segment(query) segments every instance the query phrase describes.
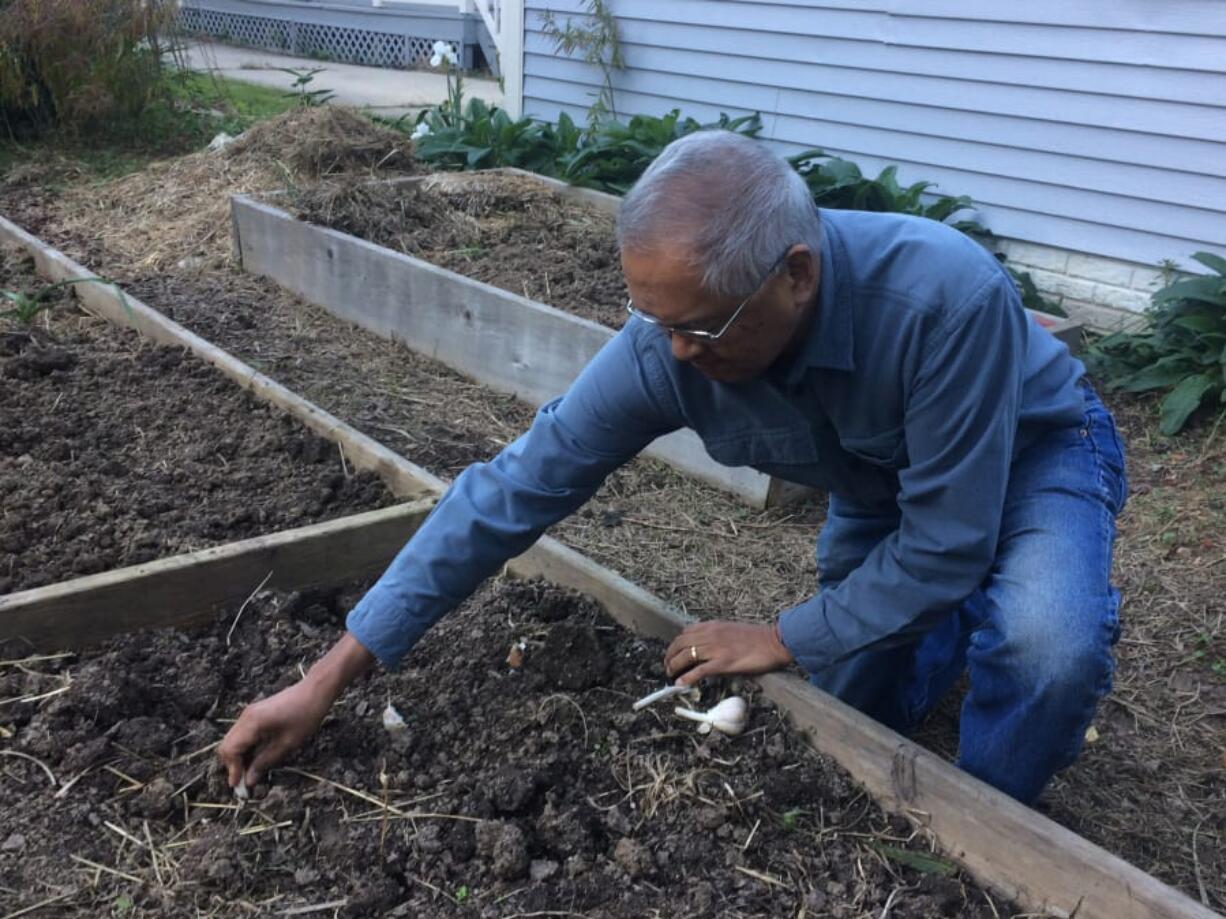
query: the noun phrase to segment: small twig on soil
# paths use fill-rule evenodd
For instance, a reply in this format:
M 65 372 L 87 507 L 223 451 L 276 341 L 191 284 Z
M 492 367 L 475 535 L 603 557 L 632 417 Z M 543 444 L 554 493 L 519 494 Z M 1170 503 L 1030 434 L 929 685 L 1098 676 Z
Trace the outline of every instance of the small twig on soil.
M 337 443 L 340 462 L 345 479 L 351 478 L 352 474 L 349 468 L 345 457 L 343 444 L 339 442 Z
M 238 835 L 243 836 L 254 835 L 293 825 L 293 821 L 286 820 L 271 824 L 261 824 L 246 827 L 238 831 Z
M 739 871 L 764 883 L 775 886 L 786 888 L 787 886 L 784 882 L 772 876 L 744 866 L 735 866 L 735 870 Z
M 880 919 L 888 919 L 891 910 L 898 895 L 901 894 L 904 888 L 895 888 L 890 894 L 886 902 L 880 915 Z
M 332 909 L 341 909 L 348 905 L 348 898 L 307 905 L 287 909 L 280 912 L 276 915 L 283 916 L 297 916 Z
M 159 886 L 165 886 L 165 882 L 160 867 L 157 850 L 154 844 L 149 826 L 148 821 L 144 819 L 143 826 L 145 835 L 148 845 L 150 857 Z
M 24 666 L 33 663 L 64 659 L 75 656 L 75 652 L 64 652 L 62 653 L 47 655 L 35 655 L 18 659 L 0 660 L 0 666 Z
M 221 739 L 190 753 L 184 755 L 171 762 L 169 765 L 179 765 L 188 762 L 197 757 L 214 749 L 221 744 Z
M 457 906 L 461 905 L 459 900 L 444 891 L 440 888 L 421 877 L 411 874 L 406 874 L 407 877 L 431 890 L 437 894 L 445 898 Z
M 386 759 L 384 759 L 382 768 L 378 776 L 382 790 L 383 803 L 382 804 L 379 853 L 382 859 L 388 827 L 389 801 L 389 778 L 386 772 Z
M 1194 874 L 1198 889 L 1201 901 L 1206 907 L 1210 906 L 1208 895 L 1203 879 L 1197 845 L 1197 838 L 1200 828 L 1204 821 L 1203 818 L 1192 831 L 1191 850 L 1192 850 Z
M 10 913 L 5 914 L 4 919 L 17 919 L 17 917 L 23 916 L 41 909 L 49 905 L 74 896 L 80 891 L 73 891 L 69 893 L 62 894 L 43 900 L 31 905 Z
M 129 783 L 131 787 L 123 791 L 135 791 L 144 787 L 145 783 L 139 781 L 124 773 L 110 765 L 104 765 L 102 768 Z
M 545 698 L 539 705 L 537 713 L 537 720 L 539 721 L 546 706 L 552 701 L 556 699 L 564 700 L 569 703 L 578 711 L 582 724 L 584 735 L 584 748 L 586 749 L 588 745 L 589 735 L 588 727 L 584 711 L 580 705 L 571 697 L 562 693 L 558 693 Z
M 227 649 L 231 644 L 231 638 L 243 613 L 248 605 L 271 578 L 273 572 L 271 569 L 260 583 L 242 603 L 226 635 L 226 643 Z
M 139 884 L 144 884 L 143 879 L 114 868 L 109 867 L 77 855 L 70 853 L 70 858 L 89 867 L 130 881 Z
M 761 824 L 761 819 L 758 819 L 755 823 L 744 843 L 741 848 L 742 852 L 746 851 L 750 845 L 757 831 Z
M 702 536 L 715 536 L 732 539 L 737 537 L 733 534 L 722 532 L 714 529 L 700 530 L 696 528 L 686 527 L 657 523 L 636 517 L 624 516 L 620 518 L 622 522 L 655 529 L 689 533 Z
M 0 751 L 0 755 L 4 755 L 16 757 L 29 761 L 41 768 L 48 778 L 52 787 L 56 787 L 58 782 L 54 774 L 46 764 L 31 755 L 16 751 L 6 749 Z

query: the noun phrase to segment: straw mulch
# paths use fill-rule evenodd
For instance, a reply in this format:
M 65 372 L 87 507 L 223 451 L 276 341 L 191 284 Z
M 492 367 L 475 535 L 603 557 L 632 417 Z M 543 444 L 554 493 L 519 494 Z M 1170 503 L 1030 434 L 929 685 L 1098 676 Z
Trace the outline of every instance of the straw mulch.
M 410 140 L 342 106 L 300 108 L 255 126 L 221 152 L 204 151 L 155 163 L 151 167 L 100 187 L 82 183 L 69 188 L 58 203 L 61 229 L 92 240 L 111 254 L 111 272 L 219 267 L 232 260 L 229 195 L 285 188 L 339 174 L 378 178 L 419 172 Z

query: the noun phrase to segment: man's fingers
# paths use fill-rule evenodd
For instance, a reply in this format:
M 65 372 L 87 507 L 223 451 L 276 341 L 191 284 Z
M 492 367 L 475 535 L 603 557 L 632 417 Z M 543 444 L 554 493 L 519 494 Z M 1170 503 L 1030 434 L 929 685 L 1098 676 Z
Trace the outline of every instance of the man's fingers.
M 227 771 L 227 783 L 232 787 L 237 786 L 242 778 L 247 757 L 250 751 L 258 742 L 259 736 L 257 731 L 243 722 L 242 716 L 226 735 L 218 749 L 218 756 Z
M 724 670 L 716 661 L 707 661 L 691 668 L 678 678 L 678 682 L 686 686 L 693 686 L 707 676 L 718 675 L 722 674 Z
M 258 750 L 246 770 L 245 776 L 247 787 L 252 788 L 262 780 L 266 772 L 278 763 L 289 751 L 289 745 L 282 743 L 270 743 Z

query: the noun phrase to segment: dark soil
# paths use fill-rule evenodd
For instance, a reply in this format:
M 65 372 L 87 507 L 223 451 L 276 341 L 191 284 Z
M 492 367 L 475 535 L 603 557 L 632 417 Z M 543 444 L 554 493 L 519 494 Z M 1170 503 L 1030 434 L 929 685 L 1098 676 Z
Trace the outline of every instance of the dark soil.
M 381 506 L 393 500 L 377 477 L 368 473 L 346 474 L 335 446 L 301 427 L 297 422 L 243 392 L 233 383 L 183 350 L 151 346 L 83 312 L 62 296 L 30 327 L 0 318 L 0 555 L 0 595 Z M 0 252 L 0 288 L 31 291 L 41 286 L 28 263 L 11 252 Z
M 194 636 L 171 630 L 125 636 L 81 657 L 0 668 L 0 696 L 65 687 L 58 695 L 11 707 L 12 750 L 35 758 L 53 774 L 18 756 L 1 759 L 0 903 L 5 913 L 57 896 L 55 915 L 97 917 L 120 907 L 131 916 L 286 914 L 297 907 L 330 904 L 319 914 L 357 916 L 798 916 L 987 917 L 1012 913 L 938 859 L 925 862 L 923 841 L 902 820 L 886 818 L 833 763 L 816 758 L 764 700 L 751 698 L 750 724 L 741 737 L 702 736 L 663 705 L 634 715 L 629 703 L 657 686 L 662 646 L 636 639 L 611 623 L 592 603 L 535 582 L 500 581 L 485 590 L 430 633 L 401 674 L 375 673 L 346 694 L 313 740 L 240 807 L 212 762 L 212 747 L 246 700 L 284 687 L 335 638 L 355 590 L 288 596 L 263 591 L 249 606 L 227 647 L 231 613 Z M 381 712 L 390 702 L 408 721 L 406 730 L 385 730 Z M 507 665 L 508 649 L 522 641 L 526 649 L 518 669 Z M 705 707 L 727 691 L 709 687 Z
M 614 236 L 614 218 L 591 205 L 564 200 L 543 185 L 525 177 L 485 174 L 442 177 L 437 183 L 384 185 L 353 179 L 301 188 L 290 196 L 291 209 L 301 218 L 410 254 L 437 265 L 614 328 L 623 325 L 627 295 Z M 274 203 L 285 205 L 287 200 L 278 198 Z

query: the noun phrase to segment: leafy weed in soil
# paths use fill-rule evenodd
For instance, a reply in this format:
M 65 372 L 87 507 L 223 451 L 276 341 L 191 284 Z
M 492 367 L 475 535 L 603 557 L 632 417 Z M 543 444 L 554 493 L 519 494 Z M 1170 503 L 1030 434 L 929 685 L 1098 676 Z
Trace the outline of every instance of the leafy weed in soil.
M 593 603 L 540 582 L 501 581 L 491 584 L 427 636 L 399 674 L 378 671 L 346 693 L 314 739 L 240 807 L 211 761 L 212 747 L 246 700 L 283 688 L 336 637 L 356 590 L 256 595 L 226 646 L 232 612 L 192 636 L 172 629 L 121 637 L 81 656 L 0 669 L 0 697 L 62 687 L 53 697 L 7 709 L 13 749 L 42 763 L 13 759 L 0 780 L 6 829 L 0 842 L 0 888 L 19 892 L 5 905 L 16 908 L 59 894 L 58 915 L 90 915 L 126 896 L 135 915 L 174 916 L 197 910 L 283 910 L 325 902 L 351 916 L 504 916 L 560 908 L 591 917 L 797 915 L 878 916 L 888 901 L 891 917 L 992 916 L 986 896 L 938 859 L 923 861 L 923 842 L 903 822 L 885 817 L 833 764 L 813 755 L 763 700 L 753 700 L 750 729 L 740 737 L 700 736 L 661 708 L 633 714 L 629 703 L 658 684 L 661 648 L 614 627 Z M 386 731 L 379 715 L 389 701 L 409 720 L 405 730 Z M 522 640 L 527 648 L 521 667 L 507 666 L 507 649 Z

